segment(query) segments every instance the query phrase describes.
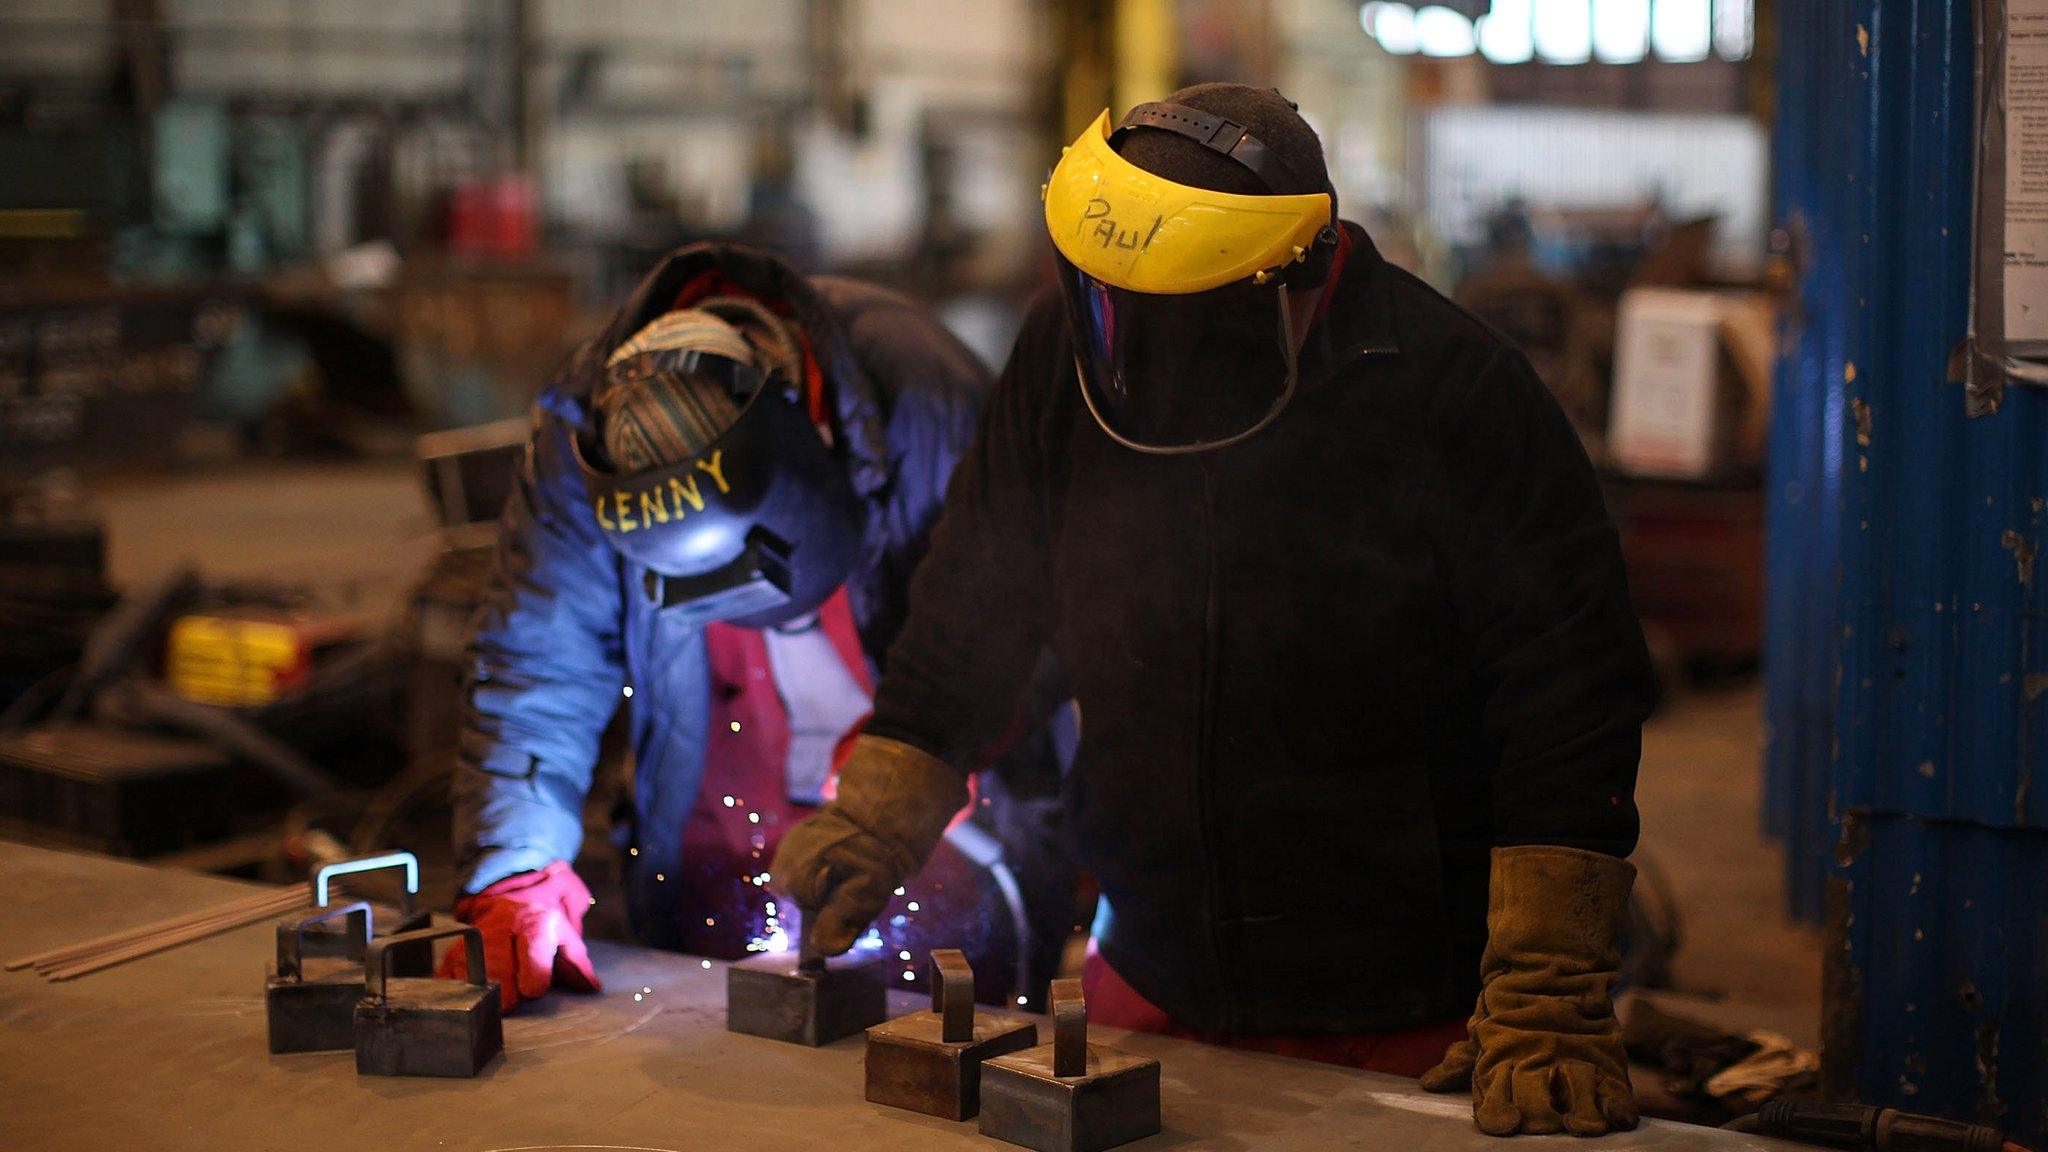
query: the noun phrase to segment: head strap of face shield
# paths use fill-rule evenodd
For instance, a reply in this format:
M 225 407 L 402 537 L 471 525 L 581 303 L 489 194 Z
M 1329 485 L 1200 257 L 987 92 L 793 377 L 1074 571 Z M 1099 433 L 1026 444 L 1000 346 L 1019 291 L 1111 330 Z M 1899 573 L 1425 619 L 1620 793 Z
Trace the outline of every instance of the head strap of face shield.
M 1264 183 L 1269 192 L 1288 183 L 1291 172 L 1280 158 L 1242 124 L 1186 106 L 1163 102 L 1151 102 L 1132 107 L 1111 136 L 1112 147 L 1120 142 L 1122 134 L 1134 128 L 1152 128 L 1173 132 L 1236 161 Z

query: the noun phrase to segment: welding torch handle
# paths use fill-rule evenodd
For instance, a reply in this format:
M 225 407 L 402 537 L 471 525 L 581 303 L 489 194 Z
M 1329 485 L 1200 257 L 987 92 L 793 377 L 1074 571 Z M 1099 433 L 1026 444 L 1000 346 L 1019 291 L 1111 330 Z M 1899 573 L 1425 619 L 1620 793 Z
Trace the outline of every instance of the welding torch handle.
M 1825 1146 L 1879 1152 L 2000 1152 L 2007 1144 L 1998 1129 L 1893 1109 L 1862 1105 L 1775 1101 L 1763 1105 L 1750 1128 L 1756 1133 Z

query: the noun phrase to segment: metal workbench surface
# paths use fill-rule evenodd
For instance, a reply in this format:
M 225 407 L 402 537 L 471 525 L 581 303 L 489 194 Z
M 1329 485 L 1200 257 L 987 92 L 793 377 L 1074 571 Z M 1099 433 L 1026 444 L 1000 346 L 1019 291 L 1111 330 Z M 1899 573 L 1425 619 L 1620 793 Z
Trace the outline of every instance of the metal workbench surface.
M 272 943 L 270 927 L 257 925 L 63 984 L 47 983 L 29 971 L 0 974 L 0 1147 L 14 1152 L 72 1149 L 189 1149 L 210 1152 L 447 1149 L 463 1152 L 571 1147 L 698 1149 L 1003 1149 L 968 1123 L 949 1123 L 864 1102 L 861 1039 L 813 1050 L 724 1031 L 724 965 L 629 946 L 592 944 L 607 991 L 599 996 L 558 994 L 506 1018 L 504 1056 L 474 1080 L 358 1078 L 351 1053 L 272 1056 L 267 1052 L 262 987 Z M 1104 1028 L 1091 1038 L 1161 1059 L 1164 1133 L 1128 1147 L 1138 1152 L 1169 1148 L 1286 1150 L 1352 1147 L 1404 1152 L 1487 1152 L 1587 1144 L 1562 1135 L 1500 1143 L 1475 1131 L 1465 1097 L 1425 1095 L 1410 1081 Z M 0 953 L 14 957 L 191 910 L 249 891 L 236 881 L 0 842 Z M 1592 1147 L 1667 1152 L 1776 1152 L 1791 1146 L 1704 1128 L 1650 1122 Z

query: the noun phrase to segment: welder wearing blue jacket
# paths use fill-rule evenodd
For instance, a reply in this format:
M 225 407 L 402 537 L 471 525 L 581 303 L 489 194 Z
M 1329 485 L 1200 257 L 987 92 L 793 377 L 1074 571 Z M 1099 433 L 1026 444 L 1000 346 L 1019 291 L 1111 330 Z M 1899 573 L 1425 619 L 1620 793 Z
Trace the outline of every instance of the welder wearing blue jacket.
M 556 985 L 598 987 L 581 935 L 590 895 L 572 870 L 601 733 L 622 703 L 629 711 L 636 813 L 625 836 L 627 907 L 637 936 L 656 946 L 727 958 L 789 946 L 791 914 L 775 905 L 767 864 L 784 830 L 830 796 L 833 750 L 864 716 L 882 656 L 907 613 L 907 586 L 990 381 L 981 364 L 927 312 L 895 292 L 847 279 L 803 277 L 770 253 L 733 245 L 699 244 L 670 254 L 538 400 L 530 444 L 503 518 L 496 571 L 474 626 L 454 801 L 464 920 L 485 930 L 488 966 L 510 1006 Z M 1015 800 L 1010 791 L 1058 789 L 1050 736 L 1022 740 L 946 838 L 951 861 L 903 891 L 869 943 L 894 957 L 936 943 L 976 952 L 984 995 L 1025 995 L 1051 969 L 1070 919 L 1071 874 L 1052 848 L 1050 804 Z M 1020 716 L 1020 732 L 1044 717 Z

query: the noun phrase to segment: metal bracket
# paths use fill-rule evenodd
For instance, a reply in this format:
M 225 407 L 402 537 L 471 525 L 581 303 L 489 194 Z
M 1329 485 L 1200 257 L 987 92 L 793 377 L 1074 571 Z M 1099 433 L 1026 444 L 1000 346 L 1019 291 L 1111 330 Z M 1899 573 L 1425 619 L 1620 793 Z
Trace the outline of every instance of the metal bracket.
M 1054 1049 L 1053 1074 L 1060 1079 L 1086 1075 L 1087 1053 L 1087 1028 L 1086 1001 L 1080 979 L 1069 978 L 1052 981 L 1051 990 L 1052 1013 L 1054 1020 Z
M 334 878 L 402 866 L 405 870 L 405 898 L 401 910 L 409 915 L 411 911 L 411 897 L 416 896 L 420 889 L 420 867 L 417 857 L 409 851 L 398 850 L 324 865 L 315 870 L 313 881 L 316 904 L 324 908 L 329 903 L 329 884 Z
M 373 932 L 372 923 L 373 913 L 368 901 L 357 901 L 342 905 L 337 905 L 301 919 L 289 926 L 279 925 L 276 938 L 277 954 L 277 975 L 281 978 L 301 979 L 305 936 L 307 928 L 339 919 L 347 919 L 346 932 L 360 940 L 362 954 L 367 955 Z
M 368 948 L 365 961 L 365 983 L 368 997 L 379 1002 L 387 998 L 390 954 L 394 946 L 439 939 L 459 935 L 464 938 L 468 973 L 466 982 L 478 986 L 488 986 L 481 930 L 469 925 L 453 925 L 398 934 L 374 942 Z
M 932 1012 L 942 1018 L 941 1039 L 943 1043 L 963 1043 L 973 1039 L 975 1010 L 973 973 L 963 951 L 956 949 L 939 949 L 931 952 Z

